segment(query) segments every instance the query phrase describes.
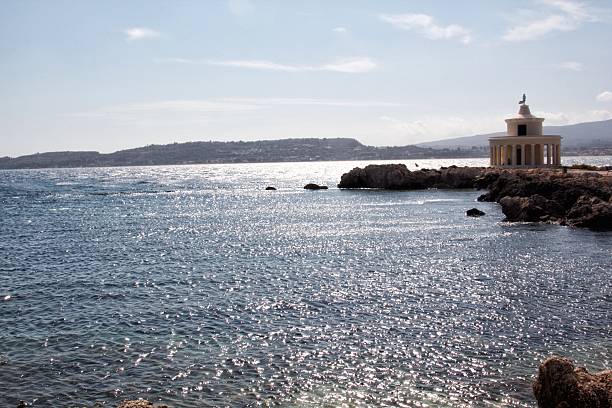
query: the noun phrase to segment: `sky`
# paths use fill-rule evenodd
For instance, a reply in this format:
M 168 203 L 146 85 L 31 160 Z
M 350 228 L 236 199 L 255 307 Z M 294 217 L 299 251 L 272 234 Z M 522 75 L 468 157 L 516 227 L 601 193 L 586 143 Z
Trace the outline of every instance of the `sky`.
M 400 145 L 505 130 L 503 119 L 516 113 L 523 92 L 532 111 L 546 118 L 545 125 L 559 125 L 612 118 L 612 2 L 608 0 L 428 0 L 209 0 L 193 1 L 119 0 L 91 1 L 1 0 L 0 5 L 0 156 L 15 156 L 47 151 L 88 150 L 107 152 L 146 145 L 205 140 L 251 140 L 314 137 L 351 137 L 369 145 Z

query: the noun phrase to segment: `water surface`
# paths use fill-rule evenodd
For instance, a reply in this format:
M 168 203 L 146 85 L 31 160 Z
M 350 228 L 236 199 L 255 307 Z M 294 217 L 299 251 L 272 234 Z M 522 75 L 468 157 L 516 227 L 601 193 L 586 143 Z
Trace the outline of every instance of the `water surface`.
M 374 191 L 304 191 L 301 187 L 309 181 L 335 186 L 343 172 L 363 163 L 329 162 L 9 171 L 0 171 L 0 406 L 14 406 L 20 398 L 37 406 L 114 405 L 122 399 L 142 397 L 179 407 L 234 406 L 379 406 L 442 407 L 485 406 L 535 407 L 529 388 L 539 361 L 554 352 L 570 356 L 591 369 L 610 368 L 612 355 L 612 234 L 548 225 L 504 223 L 498 204 L 474 202 L 480 192 L 435 190 L 400 192 Z M 475 206 L 488 213 L 482 218 L 465 218 L 465 211 Z M 419 161 L 420 167 L 437 167 L 450 161 Z M 454 164 L 486 164 L 484 159 L 466 159 Z M 266 185 L 276 186 L 279 191 L 263 191 Z

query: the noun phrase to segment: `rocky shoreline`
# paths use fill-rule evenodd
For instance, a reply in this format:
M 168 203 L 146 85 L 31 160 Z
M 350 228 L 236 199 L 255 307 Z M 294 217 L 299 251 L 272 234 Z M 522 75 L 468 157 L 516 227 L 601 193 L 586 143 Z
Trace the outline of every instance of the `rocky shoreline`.
M 612 171 L 595 171 L 551 169 L 504 169 L 477 167 L 460 167 L 452 166 L 438 170 L 424 169 L 410 172 L 404 164 L 387 164 L 385 165 L 370 165 L 363 168 L 355 168 L 342 176 L 338 187 L 342 189 L 372 188 L 377 189 L 407 190 L 437 188 L 448 189 L 485 189 L 489 191 L 479 197 L 478 201 L 496 202 L 501 205 L 506 221 L 517 222 L 545 222 L 604 231 L 612 230 Z

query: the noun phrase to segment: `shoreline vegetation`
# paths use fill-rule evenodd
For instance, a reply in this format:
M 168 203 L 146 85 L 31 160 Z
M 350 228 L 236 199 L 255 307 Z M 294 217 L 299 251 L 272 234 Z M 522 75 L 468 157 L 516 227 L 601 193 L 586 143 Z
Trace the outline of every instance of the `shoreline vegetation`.
M 505 216 L 505 221 L 516 222 L 544 222 L 602 231 L 612 231 L 612 170 L 608 167 L 597 168 L 590 166 L 581 166 L 569 171 L 565 168 L 515 169 L 506 169 L 479 167 L 444 167 L 438 170 L 424 169 L 410 172 L 404 164 L 384 164 L 382 165 L 369 165 L 364 168 L 355 168 L 342 175 L 338 188 L 345 189 L 358 189 L 362 188 L 396 190 L 409 190 L 435 188 L 452 189 L 474 188 L 488 191 L 478 197 L 478 201 L 493 202 L 499 203 Z
M 295 162 L 325 161 L 450 159 L 473 158 L 486 158 L 489 154 L 489 146 L 449 147 L 431 147 L 415 145 L 397 146 L 367 146 L 354 139 L 348 138 L 334 138 L 324 139 L 311 138 L 307 139 L 287 139 L 244 142 L 195 142 L 152 145 L 109 153 L 100 153 L 96 151 L 64 151 L 39 153 L 15 157 L 0 157 L 0 169 L 82 168 L 99 167 L 177 165 Z M 601 156 L 612 155 L 612 147 L 573 149 L 564 147 L 563 156 L 575 156 L 584 154 Z

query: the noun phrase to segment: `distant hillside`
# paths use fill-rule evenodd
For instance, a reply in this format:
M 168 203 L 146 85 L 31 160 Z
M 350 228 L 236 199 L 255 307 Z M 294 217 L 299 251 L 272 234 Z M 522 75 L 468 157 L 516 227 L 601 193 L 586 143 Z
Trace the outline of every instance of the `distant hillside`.
M 557 126 L 544 126 L 544 134 L 561 135 L 563 138 L 562 143 L 564 148 L 571 148 L 612 147 L 612 120 L 588 122 L 571 125 Z M 455 138 L 417 144 L 421 147 L 438 148 L 463 148 L 475 146 L 479 147 L 488 146 L 488 138 L 494 136 L 499 136 L 505 134 L 504 132 L 499 132 L 495 133 Z
M 346 138 L 318 139 L 289 139 L 247 142 L 201 142 L 179 143 L 164 145 L 153 145 L 106 154 L 88 151 L 74 152 L 56 152 L 42 153 L 12 158 L 0 158 L 0 169 L 125 166 L 221 163 L 269 162 L 352 160 L 418 159 L 437 157 L 472 157 L 474 153 L 467 151 L 440 150 L 415 146 L 381 147 L 366 146 L 354 139 Z

